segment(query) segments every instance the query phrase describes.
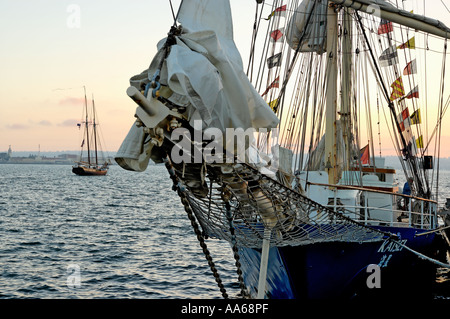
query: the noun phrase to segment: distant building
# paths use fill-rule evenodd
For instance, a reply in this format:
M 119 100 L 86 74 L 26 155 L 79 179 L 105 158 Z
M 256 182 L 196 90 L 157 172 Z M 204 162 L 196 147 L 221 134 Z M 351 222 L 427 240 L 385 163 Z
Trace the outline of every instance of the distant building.
M 0 153 L 0 162 L 5 162 L 9 161 L 9 158 L 10 160 L 12 154 L 11 145 L 9 145 L 9 147 L 8 152 L 4 152 Z
M 0 153 L 0 162 L 5 162 L 9 160 L 10 156 L 9 157 L 8 153 L 4 152 L 2 153 Z

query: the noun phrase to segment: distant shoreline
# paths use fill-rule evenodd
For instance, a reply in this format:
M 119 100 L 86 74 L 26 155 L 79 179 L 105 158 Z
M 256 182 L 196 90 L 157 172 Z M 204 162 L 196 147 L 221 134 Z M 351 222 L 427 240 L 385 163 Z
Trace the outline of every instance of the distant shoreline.
M 9 161 L 0 160 L 0 164 L 72 164 L 78 160 L 80 155 L 80 151 L 62 150 L 64 151 L 46 151 L 38 153 L 39 152 L 25 151 L 13 151 Z M 394 168 L 397 170 L 401 170 L 402 166 L 398 157 L 396 156 L 384 156 L 386 165 Z M 446 158 L 440 158 L 439 168 L 442 169 L 450 170 L 450 157 Z M 115 165 L 114 156 L 117 152 L 103 152 L 109 158 L 111 163 Z M 41 159 L 37 160 L 38 156 Z

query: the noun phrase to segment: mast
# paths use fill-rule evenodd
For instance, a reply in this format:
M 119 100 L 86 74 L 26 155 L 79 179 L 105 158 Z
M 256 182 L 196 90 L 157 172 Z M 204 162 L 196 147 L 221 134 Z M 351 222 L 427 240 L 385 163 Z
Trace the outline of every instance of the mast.
M 341 120 L 341 127 L 343 134 L 345 148 L 346 170 L 348 170 L 351 158 L 351 128 L 351 109 L 352 83 L 353 60 L 352 49 L 352 21 L 351 17 L 353 9 L 349 8 L 344 8 L 343 19 L 342 55 L 342 64 L 341 99 L 341 110 L 340 114 Z
M 95 156 L 95 163 L 97 167 L 98 165 L 98 159 L 97 144 L 97 140 L 96 123 L 95 119 L 96 115 L 94 100 L 94 98 L 92 95 L 92 99 L 93 115 L 93 130 L 94 138 Z
M 326 115 L 325 140 L 325 167 L 328 172 L 328 184 L 335 184 L 338 182 L 337 157 L 337 148 L 336 139 L 337 135 L 336 128 L 337 100 L 337 82 L 338 78 L 337 57 L 337 46 L 338 34 L 337 36 L 338 24 L 337 13 L 335 10 L 335 5 L 329 1 L 327 12 L 328 19 L 327 24 L 327 56 L 328 54 L 327 68 Z
M 89 138 L 88 121 L 88 112 L 87 99 L 85 86 L 83 86 L 85 95 L 85 108 L 86 114 L 85 123 L 87 146 L 88 161 L 89 167 L 91 162 L 90 159 L 90 147 Z

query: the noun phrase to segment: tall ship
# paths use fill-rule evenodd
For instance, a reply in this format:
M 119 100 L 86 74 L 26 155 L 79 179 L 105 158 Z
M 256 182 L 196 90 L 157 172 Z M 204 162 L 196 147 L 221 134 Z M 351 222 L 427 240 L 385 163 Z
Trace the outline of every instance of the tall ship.
M 109 167 L 109 163 L 103 153 L 99 129 L 99 124 L 97 118 L 97 113 L 95 107 L 94 99 L 92 96 L 92 106 L 89 110 L 87 101 L 86 90 L 84 86 L 85 104 L 83 110 L 82 121 L 78 125 L 79 129 L 83 128 L 83 133 L 81 145 L 81 149 L 79 159 L 72 168 L 72 172 L 77 175 L 84 176 L 101 176 L 106 175 Z
M 450 267 L 442 256 L 446 246 L 438 214 L 439 194 L 439 160 L 443 117 L 449 103 L 445 90 L 447 47 L 450 29 L 438 20 L 411 11 L 404 1 L 352 0 L 255 1 L 255 12 L 248 15 L 254 22 L 246 68 L 233 39 L 233 25 L 229 1 L 221 0 L 184 0 L 168 25 L 169 35 L 157 44 L 158 51 L 147 70 L 131 78 L 127 94 L 137 105 L 135 119 L 116 156 L 115 161 L 126 170 L 144 171 L 150 160 L 165 164 L 171 179 L 223 296 L 229 297 L 207 246 L 208 237 L 229 241 L 233 253 L 241 295 L 250 298 L 344 299 L 387 298 L 430 298 L 437 267 Z M 382 141 L 395 150 L 401 169 L 389 166 L 382 154 Z

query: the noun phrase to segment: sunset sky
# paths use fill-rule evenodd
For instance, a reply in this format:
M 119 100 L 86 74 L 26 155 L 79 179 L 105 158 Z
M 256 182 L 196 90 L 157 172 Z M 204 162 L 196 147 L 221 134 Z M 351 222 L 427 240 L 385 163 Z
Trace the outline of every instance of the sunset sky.
M 88 99 L 94 96 L 106 148 L 112 155 L 116 152 L 134 120 L 135 105 L 126 94 L 130 77 L 146 69 L 156 52 L 156 43 L 165 37 L 171 25 L 172 15 L 168 0 L 38 0 L 0 0 L 0 152 L 5 152 L 10 144 L 14 151 L 37 151 L 39 144 L 42 151 L 78 150 L 80 143 L 80 133 L 76 125 L 81 119 L 84 96 L 83 85 L 87 90 Z M 235 30 L 235 41 L 243 56 L 244 65 L 247 59 L 255 6 L 255 0 L 231 0 Z M 428 1 L 427 8 L 428 14 L 450 26 L 450 14 L 440 0 Z M 450 125 L 443 125 L 443 146 L 441 156 L 450 157 Z M 450 9 L 450 0 L 444 0 L 445 5 Z M 180 0 L 175 0 L 174 5 L 177 10 Z M 445 122 L 450 123 L 448 113 Z

